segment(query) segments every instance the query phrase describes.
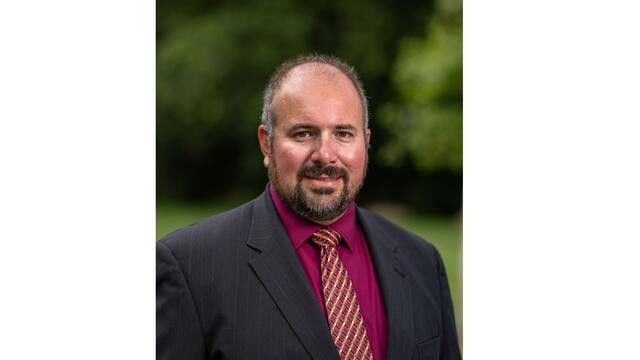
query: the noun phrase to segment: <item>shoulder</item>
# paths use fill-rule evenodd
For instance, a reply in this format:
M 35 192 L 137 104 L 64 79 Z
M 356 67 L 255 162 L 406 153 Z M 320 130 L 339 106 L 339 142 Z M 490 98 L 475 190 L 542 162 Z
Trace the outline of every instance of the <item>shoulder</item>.
M 193 224 L 176 230 L 164 237 L 158 241 L 158 248 L 165 248 L 173 253 L 176 257 L 180 256 L 195 257 L 199 254 L 205 253 L 212 254 L 211 250 L 228 248 L 236 244 L 240 243 L 242 238 L 246 238 L 246 231 L 248 230 L 251 219 L 252 210 L 255 199 L 236 208 L 201 220 Z
M 435 247 L 427 240 L 405 229 L 399 225 L 380 215 L 367 210 L 366 209 L 358 208 L 358 210 L 363 218 L 370 222 L 374 223 L 376 225 L 389 236 L 395 239 L 399 240 L 401 247 L 407 247 L 413 250 L 429 251 L 431 252 L 435 250 Z
M 432 243 L 423 238 L 380 215 L 364 209 L 358 208 L 359 213 L 362 219 L 370 224 L 369 226 L 378 229 L 372 231 L 380 231 L 382 236 L 387 239 L 392 239 L 392 241 L 397 247 L 398 255 L 409 262 L 416 262 L 424 264 L 435 265 L 438 261 L 439 256 L 438 251 Z

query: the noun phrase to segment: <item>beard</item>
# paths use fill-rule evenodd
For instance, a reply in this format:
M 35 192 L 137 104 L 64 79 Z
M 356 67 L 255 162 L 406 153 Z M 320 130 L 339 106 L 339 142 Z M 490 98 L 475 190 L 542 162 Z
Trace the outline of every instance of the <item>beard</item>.
M 335 166 L 323 166 L 316 164 L 302 167 L 297 173 L 295 186 L 292 190 L 284 188 L 280 182 L 277 169 L 277 165 L 274 158 L 270 156 L 270 164 L 268 168 L 268 172 L 269 178 L 276 191 L 285 204 L 297 214 L 302 217 L 314 221 L 325 221 L 335 219 L 344 213 L 353 201 L 359 192 L 363 184 L 366 173 L 367 164 L 365 162 L 365 168 L 363 176 L 359 184 L 351 187 L 349 175 L 344 168 Z M 311 187 L 309 190 L 303 189 L 302 180 L 306 177 L 316 178 L 323 175 L 328 176 L 335 179 L 340 178 L 342 181 L 342 189 L 338 190 L 331 187 Z M 339 194 L 334 194 L 339 190 Z

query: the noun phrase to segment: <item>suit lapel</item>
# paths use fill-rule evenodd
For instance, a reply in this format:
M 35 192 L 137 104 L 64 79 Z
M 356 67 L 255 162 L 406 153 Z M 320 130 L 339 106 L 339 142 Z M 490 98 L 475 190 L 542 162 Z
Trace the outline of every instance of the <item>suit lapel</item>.
M 372 258 L 385 304 L 388 326 L 388 340 L 387 359 L 408 359 L 412 357 L 413 321 L 413 314 L 410 283 L 405 271 L 404 271 L 398 258 L 398 244 L 373 217 L 358 207 L 357 214 L 359 222 L 362 227 Z
M 266 190 L 254 203 L 252 222 L 247 245 L 259 251 L 259 255 L 252 259 L 249 263 L 291 327 L 296 335 L 313 359 L 334 359 L 339 360 L 339 356 L 331 338 L 327 323 L 314 295 L 286 232 L 277 215 L 276 210 Z

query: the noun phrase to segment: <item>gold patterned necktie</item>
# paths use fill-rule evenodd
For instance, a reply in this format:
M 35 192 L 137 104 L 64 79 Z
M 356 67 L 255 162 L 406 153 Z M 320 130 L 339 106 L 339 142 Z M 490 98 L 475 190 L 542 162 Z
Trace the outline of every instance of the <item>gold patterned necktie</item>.
M 373 359 L 372 352 L 358 301 L 346 268 L 340 259 L 336 247 L 341 239 L 340 234 L 328 226 L 317 231 L 312 236 L 312 240 L 321 247 L 321 271 L 324 299 L 331 336 L 342 360 L 349 359 Z

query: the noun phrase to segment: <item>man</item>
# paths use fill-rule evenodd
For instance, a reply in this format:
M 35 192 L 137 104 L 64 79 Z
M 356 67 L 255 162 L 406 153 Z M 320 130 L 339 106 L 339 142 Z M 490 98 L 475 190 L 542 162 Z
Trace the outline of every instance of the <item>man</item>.
M 258 138 L 270 182 L 265 192 L 251 202 L 168 235 L 157 244 L 157 359 L 460 359 L 455 324 L 447 278 L 441 257 L 433 246 L 382 218 L 355 206 L 354 200 L 365 179 L 370 134 L 366 98 L 354 70 L 336 58 L 324 56 L 307 56 L 284 63 L 276 70 L 265 91 L 262 122 L 258 130 Z

